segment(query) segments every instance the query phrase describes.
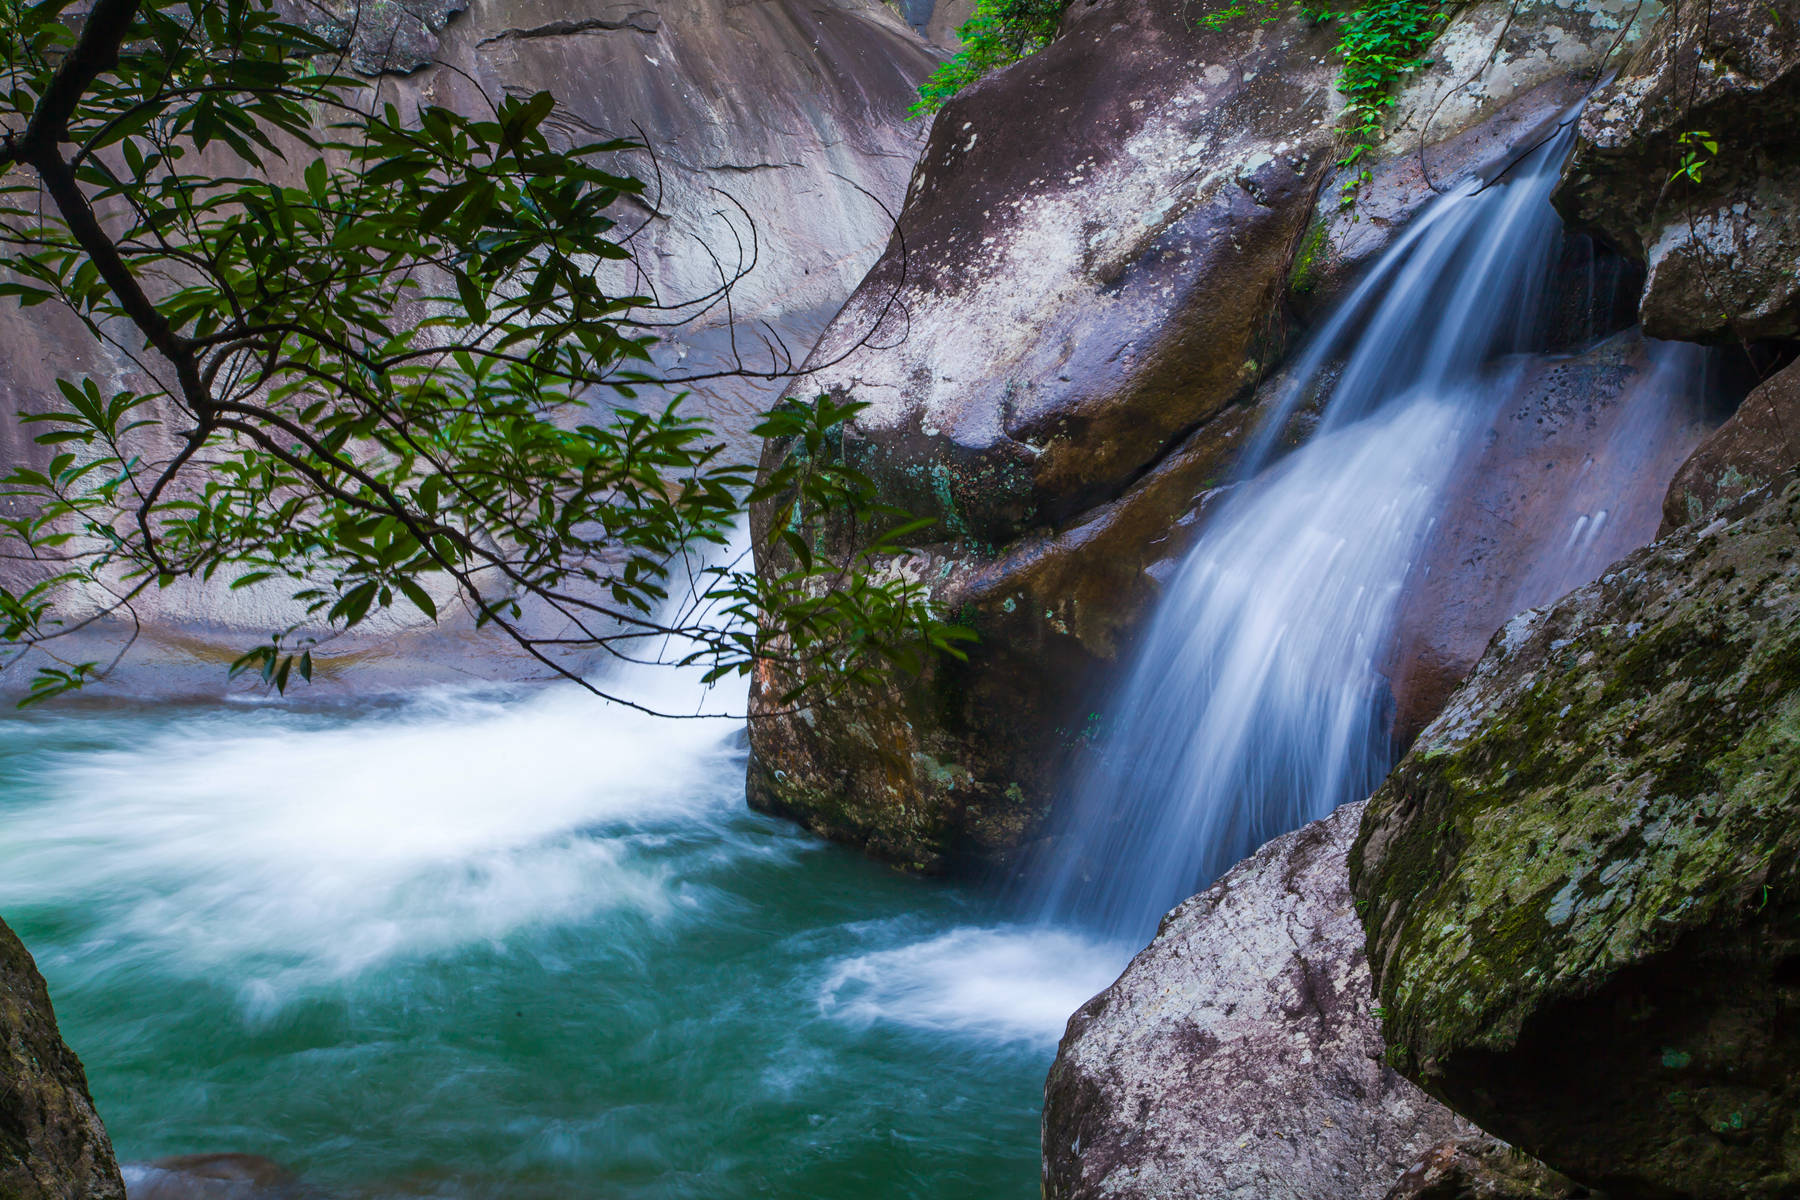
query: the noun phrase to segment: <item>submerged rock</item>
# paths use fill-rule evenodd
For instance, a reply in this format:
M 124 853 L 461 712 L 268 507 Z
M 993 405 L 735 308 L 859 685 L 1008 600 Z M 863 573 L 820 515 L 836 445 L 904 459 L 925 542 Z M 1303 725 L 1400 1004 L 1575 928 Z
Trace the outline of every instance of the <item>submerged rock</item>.
M 1800 1061 L 1800 767 L 1800 483 L 1789 475 L 1758 505 L 1685 530 L 1616 564 L 1606 576 L 1547 609 L 1518 616 L 1495 640 L 1469 680 L 1371 800 L 1350 863 L 1396 1066 L 1461 1112 L 1579 1181 L 1625 1196 L 1766 1198 L 1800 1195 L 1800 1096 L 1793 1084 Z
M 177 1156 L 146 1163 L 126 1163 L 122 1169 L 128 1200 L 326 1200 L 322 1194 L 304 1184 L 297 1176 L 273 1161 L 257 1155 L 227 1153 Z
M 1645 332 L 1655 337 L 1701 339 L 1793 337 L 1800 329 L 1800 93 L 1800 5 L 1791 0 L 1713 0 L 1676 7 L 1618 78 L 1597 94 L 1582 116 L 1580 141 L 1556 201 L 1575 222 L 1595 229 L 1648 265 L 1649 277 L 1640 308 Z
M 0 1081 L 0 1195 L 7 1200 L 124 1200 L 125 1192 L 109 1138 L 95 1111 L 81 1063 L 58 1032 L 47 988 L 29 952 L 7 926 L 0 922 Z
M 1663 534 L 1685 524 L 1709 520 L 1731 504 L 1800 464 L 1800 363 L 1792 364 L 1754 389 L 1725 423 L 1703 440 L 1674 476 L 1663 502 Z
M 1203 1200 L 1297 1196 L 1312 1200 L 1378 1200 L 1431 1147 L 1479 1132 L 1384 1065 L 1359 926 L 1348 889 L 1345 858 L 1363 808 L 1359 803 L 1269 843 L 1207 890 L 1169 913 L 1155 939 L 1112 986 L 1073 1015 L 1047 1081 L 1043 1123 L 1044 1195 L 1049 1199 L 1184 1197 Z

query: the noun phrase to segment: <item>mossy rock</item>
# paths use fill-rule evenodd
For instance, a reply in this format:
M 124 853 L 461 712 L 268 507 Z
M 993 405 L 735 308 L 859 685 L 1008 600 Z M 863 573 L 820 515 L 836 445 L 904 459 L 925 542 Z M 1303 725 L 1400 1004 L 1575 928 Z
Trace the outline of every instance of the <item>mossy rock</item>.
M 1394 1066 L 1484 1127 L 1586 1184 L 1628 1197 L 1786 1197 L 1800 1191 L 1800 864 L 1800 487 L 1791 475 L 1736 510 L 1638 553 L 1549 609 L 1520 616 L 1497 635 L 1475 672 L 1371 801 L 1351 862 Z
M 45 984 L 29 952 L 5 924 L 0 922 L 0 1081 L 0 1196 L 7 1200 L 125 1200 L 124 1187 L 109 1139 L 93 1107 L 81 1063 L 60 1037 Z

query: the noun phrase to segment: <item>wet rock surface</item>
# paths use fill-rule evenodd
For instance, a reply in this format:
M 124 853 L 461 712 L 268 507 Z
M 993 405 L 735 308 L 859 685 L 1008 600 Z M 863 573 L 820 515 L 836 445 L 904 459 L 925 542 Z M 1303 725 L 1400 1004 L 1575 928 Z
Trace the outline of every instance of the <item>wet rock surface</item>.
M 811 386 L 870 403 L 846 433 L 845 452 L 896 504 L 937 519 L 945 541 L 924 561 L 896 566 L 928 578 L 945 606 L 983 634 L 969 664 L 941 664 L 928 679 L 818 710 L 754 723 L 751 800 L 907 864 L 935 869 L 1005 857 L 1041 818 L 1060 754 L 1078 741 L 1085 719 L 1072 700 L 1118 647 L 1155 592 L 1146 568 L 1185 544 L 1184 515 L 1223 474 L 1253 417 L 1243 402 L 1279 345 L 1278 301 L 1332 143 L 1331 36 L 1297 15 L 1201 30 L 1194 6 L 1159 0 L 1108 0 L 1073 8 L 1052 46 L 968 89 L 938 116 L 901 220 L 901 235 L 819 343 Z M 782 684 L 765 676 L 752 699 L 766 710 Z M 761 569 L 780 569 L 765 540 Z
M 6 1085 L 0 1092 L 0 1195 L 9 1200 L 124 1200 L 125 1192 L 109 1139 L 93 1107 L 82 1065 L 58 1033 L 47 988 L 30 955 L 11 930 L 0 922 L 0 1077 Z
M 149 1163 L 128 1163 L 122 1167 L 127 1200 L 327 1200 L 324 1194 L 305 1185 L 296 1175 L 269 1159 L 254 1155 L 229 1153 L 223 1154 L 174 1156 Z
M 1700 443 L 1673 478 L 1663 503 L 1663 534 L 1683 525 L 1707 521 L 1751 491 L 1763 487 L 1800 463 L 1800 364 L 1792 364 L 1753 389 L 1734 414 Z
M 1169 913 L 1155 939 L 1112 986 L 1074 1013 L 1045 1086 L 1044 1195 L 1051 1200 L 1183 1196 L 1193 1199 L 1305 1196 L 1310 1200 L 1379 1200 L 1430 1147 L 1479 1132 L 1384 1065 L 1359 926 L 1348 889 L 1345 856 L 1357 829 L 1361 803 L 1271 842 L 1208 889 Z
M 1792 337 L 1800 331 L 1800 201 L 1800 5 L 1791 0 L 1708 0 L 1671 11 L 1617 79 L 1597 93 L 1581 119 L 1581 137 L 1556 202 L 1576 222 L 1599 232 L 1648 265 L 1649 279 L 1640 305 L 1645 332 L 1655 337 L 1723 340 Z
M 1591 581 L 1606 565 L 1654 539 L 1662 516 L 1664 484 L 1716 421 L 1706 401 L 1707 378 L 1693 347 L 1652 347 L 1630 330 L 1573 355 L 1537 360 L 1522 370 L 1496 370 L 1491 387 L 1500 399 L 1492 429 L 1470 461 L 1460 464 L 1404 602 L 1390 674 L 1396 706 L 1396 738 L 1406 745 L 1439 710 L 1481 656 L 1495 630 L 1520 611 L 1554 601 L 1572 588 Z
M 1472 676 L 1371 800 L 1351 862 L 1352 887 L 1362 910 L 1393 1060 L 1406 1074 L 1474 1120 L 1581 1182 L 1626 1197 L 1778 1197 L 1800 1192 L 1792 1146 L 1800 1135 L 1800 1100 L 1791 1083 L 1800 1064 L 1800 1028 L 1790 1018 L 1800 1000 L 1800 806 L 1800 485 L 1790 475 L 1738 508 L 1635 554 L 1550 608 L 1516 617 L 1495 639 Z

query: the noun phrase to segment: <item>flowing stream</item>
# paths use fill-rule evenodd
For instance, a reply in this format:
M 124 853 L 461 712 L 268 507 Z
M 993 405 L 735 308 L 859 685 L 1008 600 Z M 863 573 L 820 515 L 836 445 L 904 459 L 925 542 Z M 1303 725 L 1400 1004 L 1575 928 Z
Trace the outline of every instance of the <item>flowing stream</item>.
M 1239 466 L 1239 479 L 1171 580 L 1073 796 L 1072 816 L 1033 885 L 1035 906 L 1056 926 L 1080 925 L 1134 947 L 1152 935 L 1162 914 L 1266 841 L 1371 792 L 1393 763 L 1393 706 L 1387 672 L 1400 614 L 1435 526 L 1460 478 L 1482 467 L 1480 455 L 1504 403 L 1534 366 L 1563 228 L 1548 200 L 1574 133 L 1567 123 L 1497 180 L 1471 183 L 1437 201 L 1410 226 L 1296 356 L 1270 414 Z M 1615 498 L 1580 485 L 1599 459 L 1612 459 L 1610 476 L 1653 473 L 1669 428 L 1689 421 L 1700 351 L 1651 346 L 1651 366 L 1611 438 L 1568 478 L 1534 478 L 1529 487 L 1559 495 L 1553 537 L 1499 619 L 1584 583 L 1635 543 L 1601 535 Z M 1278 443 L 1301 421 L 1312 428 L 1301 448 L 1277 459 Z
M 123 1160 L 218 1151 L 259 1153 L 291 1167 L 333 1197 L 854 1197 L 1035 1196 L 1037 1115 L 1047 1057 L 1067 1016 L 1117 969 L 1111 955 L 1068 933 L 987 924 L 972 895 L 898 874 L 744 808 L 740 725 L 722 720 L 661 721 L 567 689 L 518 694 L 440 694 L 392 705 L 308 710 L 247 703 L 156 710 L 63 708 L 8 718 L 0 742 L 0 909 L 35 953 Z M 640 699 L 694 712 L 699 691 L 690 675 L 650 671 L 627 687 Z
M 1446 196 L 1415 221 L 1294 361 L 1276 411 L 1176 576 L 1121 690 L 1035 901 L 1042 921 L 998 925 L 975 894 L 900 875 L 744 808 L 742 730 L 729 719 L 659 720 L 570 689 L 450 692 L 369 704 L 70 705 L 7 718 L 0 739 L 0 910 L 34 951 L 123 1159 L 228 1151 L 268 1155 L 337 1197 L 565 1198 L 569 1197 L 1028 1197 L 1037 1193 L 1037 1125 L 1043 1073 L 1067 1015 L 1108 982 L 1164 911 L 1263 841 L 1368 792 L 1390 765 L 1394 633 L 1455 489 L 1491 451 L 1497 412 L 1532 370 L 1560 228 L 1547 200 L 1568 142 L 1566 128 L 1498 181 Z M 1594 457 L 1565 477 L 1516 605 L 1538 603 L 1595 574 L 1622 546 Z M 1654 370 L 1598 455 L 1633 471 L 1684 415 L 1696 360 L 1653 347 Z M 608 681 L 668 712 L 742 710 L 742 694 L 709 697 L 691 673 L 663 669 Z

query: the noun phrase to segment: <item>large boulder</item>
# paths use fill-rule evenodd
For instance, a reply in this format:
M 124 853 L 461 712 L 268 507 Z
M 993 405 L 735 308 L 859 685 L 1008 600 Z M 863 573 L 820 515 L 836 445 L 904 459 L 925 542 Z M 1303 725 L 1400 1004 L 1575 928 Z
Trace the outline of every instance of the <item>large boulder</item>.
M 1366 215 L 1340 209 L 1336 184 L 1338 93 L 1337 31 L 1293 11 L 1271 20 L 1196 21 L 1226 4 L 1101 0 L 1071 7 L 1052 46 L 969 89 L 939 115 L 900 221 L 900 236 L 820 341 L 807 386 L 869 403 L 847 429 L 843 452 L 903 508 L 937 518 L 942 540 L 901 569 L 930 584 L 939 602 L 982 635 L 969 660 L 798 712 L 776 712 L 784 682 L 771 666 L 755 684 L 751 802 L 904 864 L 937 870 L 1005 862 L 1042 829 L 1064 763 L 1094 723 L 1083 703 L 1133 639 L 1171 559 L 1187 547 L 1247 437 L 1278 394 L 1267 373 L 1282 355 L 1295 288 L 1331 292 L 1442 185 L 1513 157 L 1587 89 L 1614 47 L 1635 44 L 1645 12 L 1597 2 L 1479 3 L 1454 19 L 1445 56 L 1402 94 L 1400 148 L 1382 152 Z M 758 537 L 761 570 L 781 570 L 782 550 Z M 1415 167 L 1420 137 L 1437 152 L 1429 182 Z M 1466 664 L 1493 629 L 1476 631 Z
M 1595 229 L 1649 267 L 1640 311 L 1646 333 L 1656 337 L 1713 340 L 1794 337 L 1800 330 L 1800 97 L 1800 5 L 1791 0 L 1712 0 L 1675 7 L 1619 77 L 1598 93 L 1582 115 L 1580 139 L 1556 202 L 1576 222 Z
M 1280 1195 L 1320 1200 L 1378 1200 L 1435 1145 L 1475 1137 L 1479 1132 L 1385 1066 L 1359 924 L 1348 889 L 1346 856 L 1364 807 L 1359 803 L 1269 843 L 1209 888 L 1169 913 L 1156 937 L 1112 986 L 1073 1014 L 1046 1084 L 1043 1124 L 1043 1191 L 1047 1200 L 1130 1200 L 1177 1196 L 1200 1200 L 1259 1200 Z
M 1497 637 L 1469 680 L 1371 800 L 1350 863 L 1395 1066 L 1471 1119 L 1586 1184 L 1631 1197 L 1789 1197 L 1800 1193 L 1800 1023 L 1800 746 L 1800 484 L 1790 475 L 1737 510 L 1654 544 L 1548 609 L 1518 616 Z
M 1663 507 L 1663 534 L 1685 524 L 1707 521 L 1748 493 L 1766 485 L 1800 463 L 1800 363 L 1792 364 L 1759 385 L 1744 399 L 1734 414 L 1702 441 L 1677 472 L 1667 490 Z
M 845 433 L 845 454 L 903 508 L 937 518 L 944 543 L 909 566 L 984 637 L 967 664 L 945 664 L 924 679 L 800 712 L 774 712 L 783 680 L 766 672 L 753 687 L 751 801 L 904 863 L 933 869 L 1006 855 L 1041 815 L 1082 680 L 1116 656 L 1120 639 L 1154 594 L 1145 568 L 1181 542 L 1177 520 L 1227 464 L 1251 418 L 1244 402 L 1276 350 L 1278 306 L 1289 264 L 1331 154 L 1336 106 L 1330 35 L 1297 14 L 1204 30 L 1195 19 L 1210 8 L 1171 0 L 1105 0 L 1073 6 L 1052 46 L 959 94 L 937 117 L 892 245 L 815 349 L 811 391 L 842 393 L 869 404 Z M 779 549 L 758 537 L 761 570 L 780 570 Z
M 9 1200 L 125 1200 L 124 1187 L 109 1139 L 93 1106 L 82 1065 L 58 1033 L 47 988 L 30 954 L 9 927 L 0 922 L 0 1076 L 6 1083 L 0 1094 L 0 1195 Z

